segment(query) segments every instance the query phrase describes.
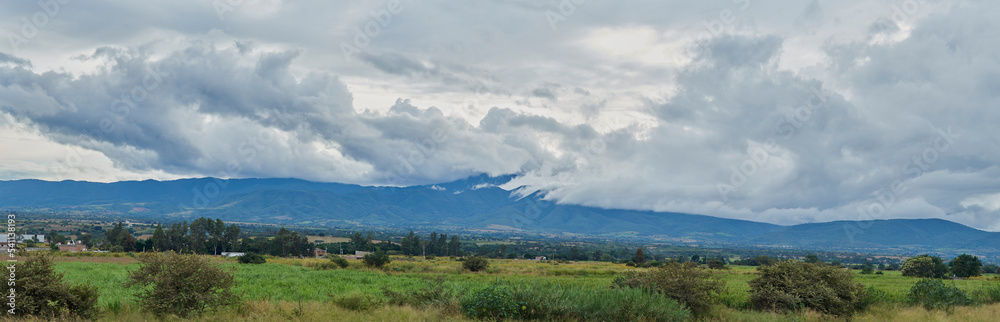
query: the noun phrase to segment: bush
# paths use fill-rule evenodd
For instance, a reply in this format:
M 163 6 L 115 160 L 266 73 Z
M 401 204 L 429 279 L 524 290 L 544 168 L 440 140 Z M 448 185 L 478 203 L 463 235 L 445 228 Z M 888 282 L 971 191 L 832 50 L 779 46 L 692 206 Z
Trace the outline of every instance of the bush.
M 364 256 L 363 259 L 365 266 L 369 267 L 380 268 L 380 269 L 391 262 L 391 258 L 382 250 L 379 250 L 374 253 L 371 253 Z
M 463 263 L 463 268 L 473 272 L 483 271 L 489 267 L 490 263 L 488 259 L 483 257 L 476 256 L 466 257 Z
M 166 253 L 151 253 L 143 254 L 139 257 L 140 267 L 130 272 L 125 287 L 140 286 L 143 290 L 137 295 L 144 309 L 160 316 L 167 314 L 175 314 L 183 318 L 192 314 L 199 315 L 205 311 L 233 304 L 238 300 L 231 288 L 235 284 L 232 272 L 225 270 L 214 264 L 209 259 L 195 255 L 182 255 L 172 252 Z
M 340 256 L 336 255 L 328 255 L 329 259 L 335 264 L 341 268 L 347 268 L 350 264 L 347 260 Z
M 266 262 L 266 260 L 264 256 L 253 252 L 249 252 L 237 258 L 238 262 L 244 264 L 262 264 Z
M 964 278 L 978 276 L 982 275 L 982 262 L 977 257 L 967 254 L 963 254 L 958 256 L 949 263 L 952 272 L 955 276 Z
M 929 310 L 934 309 L 944 309 L 950 311 L 954 306 L 969 305 L 971 302 L 963 291 L 954 286 L 947 286 L 941 279 L 922 279 L 913 286 L 907 296 L 907 300 L 913 304 L 918 304 Z
M 445 281 L 443 277 L 439 277 L 426 286 L 418 289 L 409 289 L 399 292 L 391 290 L 387 285 L 382 288 L 383 294 L 387 297 L 390 304 L 403 306 L 407 305 L 415 307 L 424 307 L 449 303 L 456 297 L 454 293 L 445 287 Z
M 476 319 L 499 320 L 507 319 L 530 320 L 633 321 L 684 321 L 690 317 L 690 312 L 677 302 L 655 293 L 642 289 L 631 288 L 619 289 L 595 289 L 569 286 L 550 283 L 535 283 L 511 285 L 505 282 L 499 282 L 477 292 L 462 301 L 461 310 L 470 318 Z
M 996 303 L 1000 302 L 1000 286 L 994 286 L 987 288 L 982 288 L 973 292 L 973 299 L 975 299 L 975 302 L 983 304 L 989 304 Z
M 750 301 L 752 306 L 759 310 L 769 310 L 779 312 L 809 308 L 819 312 L 843 317 L 850 316 L 863 305 L 862 301 L 866 296 L 865 290 L 861 284 L 854 283 L 853 274 L 849 271 L 826 265 L 787 261 L 783 261 L 770 266 L 758 266 L 759 277 L 748 282 L 751 289 Z
M 71 285 L 62 283 L 64 274 L 55 272 L 52 266 L 51 257 L 47 255 L 36 255 L 29 253 L 27 260 L 14 265 L 16 278 L 12 287 L 16 295 L 16 306 L 15 315 L 20 316 L 32 316 L 53 319 L 70 319 L 79 318 L 88 319 L 93 317 L 96 312 L 95 305 L 99 296 L 97 288 L 93 286 L 84 284 Z
M 728 269 L 728 268 L 723 260 L 715 259 L 717 260 L 711 260 L 707 262 L 707 264 L 708 268 L 713 269 Z
M 650 271 L 642 272 L 632 272 L 616 278 L 613 285 L 620 288 L 637 288 L 658 293 L 683 304 L 691 310 L 696 316 L 702 316 L 709 312 L 713 304 L 713 298 L 723 290 L 724 282 L 712 276 L 712 273 L 692 263 L 686 263 L 668 262 L 661 267 Z
M 948 267 L 941 258 L 935 256 L 925 255 L 921 255 L 907 259 L 902 266 L 901 270 L 903 276 L 926 278 L 943 278 L 948 272 Z
M 470 318 L 475 319 L 500 320 L 517 318 L 520 308 L 526 306 L 516 302 L 513 297 L 513 293 L 509 287 L 504 283 L 496 283 L 474 293 L 462 302 L 461 308 L 463 313 Z
M 357 311 L 366 311 L 383 305 L 382 300 L 372 295 L 355 291 L 335 298 L 333 300 L 334 304 L 342 308 Z

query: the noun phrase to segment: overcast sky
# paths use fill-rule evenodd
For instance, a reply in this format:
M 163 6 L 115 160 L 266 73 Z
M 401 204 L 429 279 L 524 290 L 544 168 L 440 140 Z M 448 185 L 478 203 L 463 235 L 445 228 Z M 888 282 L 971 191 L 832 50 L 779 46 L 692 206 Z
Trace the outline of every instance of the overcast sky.
M 746 0 L 676 1 L 484 1 L 306 1 L 258 0 L 86 1 L 0 2 L 0 105 L 0 180 L 25 179 L 109 181 L 198 177 L 282 177 L 373 185 L 408 185 L 444 182 L 482 173 L 519 175 L 505 187 L 523 193 L 541 190 L 559 202 L 606 207 L 683 212 L 784 224 L 892 218 L 941 218 L 1000 232 L 1000 4 L 995 1 L 768 1 Z

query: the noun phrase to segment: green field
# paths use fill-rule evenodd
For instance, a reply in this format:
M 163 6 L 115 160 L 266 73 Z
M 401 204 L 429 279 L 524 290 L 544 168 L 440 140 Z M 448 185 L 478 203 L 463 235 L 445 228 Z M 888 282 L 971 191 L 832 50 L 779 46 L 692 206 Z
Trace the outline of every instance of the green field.
M 325 259 L 271 259 L 265 265 L 242 265 L 228 259 L 216 259 L 220 264 L 233 270 L 237 281 L 236 292 L 245 302 L 268 307 L 260 310 L 281 312 L 303 305 L 328 308 L 331 299 L 351 294 L 364 294 L 384 298 L 383 287 L 397 291 L 423 288 L 442 279 L 446 288 L 460 294 L 467 294 L 501 280 L 523 285 L 544 283 L 585 290 L 599 290 L 608 289 L 617 275 L 632 270 L 643 270 L 619 264 L 596 262 L 540 262 L 524 260 L 492 260 L 492 265 L 486 272 L 470 273 L 461 269 L 461 262 L 446 258 L 406 261 L 398 257 L 385 271 L 365 269 L 355 260 L 348 269 L 320 270 L 311 268 Z M 123 318 L 115 314 L 136 314 L 135 289 L 122 288 L 128 272 L 138 267 L 134 260 L 123 258 L 116 263 L 82 262 L 70 257 L 55 263 L 56 270 L 65 274 L 65 280 L 72 283 L 89 283 L 98 287 L 101 294 L 98 305 L 109 319 Z M 748 311 L 749 288 L 747 282 L 755 277 L 755 267 L 732 266 L 727 270 L 714 271 L 717 276 L 726 282 L 726 290 L 718 298 L 720 311 L 712 320 L 759 320 L 788 319 L 824 320 L 829 318 L 807 312 L 785 315 Z M 856 282 L 885 291 L 893 301 L 888 309 L 882 308 L 877 319 L 895 319 L 908 310 L 923 310 L 902 305 L 906 294 L 917 279 L 902 276 L 897 271 L 887 271 L 882 275 L 856 275 Z M 1000 284 L 993 275 L 976 279 L 946 281 L 968 292 Z M 459 312 L 438 312 L 415 310 L 412 319 L 464 319 Z M 386 310 L 408 310 L 388 307 L 376 312 L 347 312 L 342 314 L 357 314 L 358 319 L 377 318 L 378 314 L 388 314 Z M 991 310 L 1000 309 L 995 305 L 979 307 Z M 944 315 L 945 319 L 958 316 Z

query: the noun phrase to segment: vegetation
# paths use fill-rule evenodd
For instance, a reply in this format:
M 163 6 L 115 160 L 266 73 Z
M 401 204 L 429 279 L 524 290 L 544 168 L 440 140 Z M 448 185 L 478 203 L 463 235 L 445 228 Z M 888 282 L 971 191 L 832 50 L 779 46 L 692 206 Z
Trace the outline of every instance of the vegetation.
M 470 271 L 474 272 L 483 271 L 489 267 L 489 260 L 483 257 L 475 256 L 464 258 L 463 263 L 463 268 Z
M 669 262 L 659 268 L 643 272 L 636 272 L 628 273 L 614 281 L 614 285 L 621 288 L 635 288 L 661 294 L 666 297 L 682 303 L 696 315 L 702 316 L 708 313 L 713 306 L 715 296 L 723 290 L 724 282 L 716 278 L 709 272 L 691 263 L 682 264 L 675 262 Z
M 332 262 L 336 265 L 341 268 L 347 268 L 350 264 L 346 259 L 340 256 L 336 255 L 327 255 L 331 262 Z
M 980 276 L 982 273 L 982 262 L 977 257 L 966 254 L 962 254 L 953 259 L 949 264 L 952 274 L 957 277 L 968 278 L 966 277 Z
M 955 306 L 959 306 L 973 304 L 967 296 L 965 292 L 954 286 L 947 286 L 941 279 L 922 279 L 913 286 L 907 296 L 908 301 L 914 304 L 920 305 L 929 310 L 934 309 L 941 309 L 950 310 Z
M 864 286 L 854 282 L 853 273 L 831 266 L 820 264 L 786 261 L 774 265 L 757 267 L 760 273 L 759 277 L 749 281 L 751 295 L 750 300 L 754 308 L 761 310 L 768 310 L 780 312 L 808 308 L 822 313 L 845 317 L 850 316 L 861 308 L 862 301 L 866 296 Z
M 250 252 L 238 257 L 237 256 L 237 261 L 242 264 L 262 264 L 267 262 L 264 256 L 253 252 Z
M 948 272 L 948 267 L 939 256 L 921 255 L 910 258 L 905 261 L 901 269 L 903 276 L 923 278 L 943 278 Z
M 44 255 L 32 255 L 20 264 L 14 264 L 15 270 L 10 273 L 16 275 L 16 280 L 12 280 L 13 284 L 8 283 L 16 297 L 16 308 L 12 310 L 16 316 L 32 316 L 49 319 L 90 318 L 96 313 L 95 305 L 99 296 L 98 289 L 87 284 L 66 284 L 63 280 L 64 274 L 58 273 L 53 270 L 51 257 Z
M 373 253 L 366 254 L 363 259 L 365 266 L 376 268 L 383 268 L 391 262 L 391 258 L 383 251 L 380 249 Z
M 148 287 L 137 295 L 143 308 L 157 315 L 174 314 L 183 318 L 192 314 L 198 315 L 207 310 L 220 308 L 237 303 L 237 298 L 232 291 L 234 280 L 232 272 L 223 269 L 203 257 L 192 255 L 181 255 L 173 252 L 144 254 L 139 257 L 140 267 L 128 274 L 128 280 L 125 284 L 126 287 Z

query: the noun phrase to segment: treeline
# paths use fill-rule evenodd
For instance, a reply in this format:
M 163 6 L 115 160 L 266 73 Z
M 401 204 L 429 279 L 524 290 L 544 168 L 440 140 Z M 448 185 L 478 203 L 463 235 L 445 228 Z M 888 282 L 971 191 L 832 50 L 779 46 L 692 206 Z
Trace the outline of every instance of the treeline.
M 304 234 L 281 228 L 274 237 L 249 237 L 241 238 L 241 228 L 234 224 L 227 225 L 220 219 L 213 220 L 203 217 L 190 222 L 175 223 L 165 230 L 162 224 L 158 224 L 151 237 L 144 241 L 136 239 L 120 221 L 104 233 L 105 237 L 99 249 L 115 252 L 150 251 L 174 251 L 180 253 L 211 254 L 219 254 L 223 252 L 253 252 L 278 256 L 310 256 L 315 246 Z

